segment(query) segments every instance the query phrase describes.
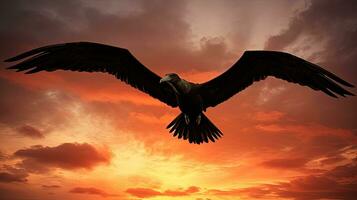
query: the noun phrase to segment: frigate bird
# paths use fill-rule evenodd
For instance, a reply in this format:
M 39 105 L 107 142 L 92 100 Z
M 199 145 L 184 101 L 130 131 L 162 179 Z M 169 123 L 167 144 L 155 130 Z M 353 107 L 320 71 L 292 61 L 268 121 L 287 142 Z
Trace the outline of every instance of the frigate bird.
M 150 70 L 141 63 L 126 49 L 97 43 L 85 42 L 73 42 L 46 46 L 31 50 L 9 59 L 5 62 L 23 61 L 7 68 L 25 72 L 29 74 L 44 71 L 66 70 L 92 72 L 103 72 L 111 74 L 128 84 L 142 91 L 172 107 L 179 107 L 181 112 L 167 127 L 173 135 L 193 143 L 199 144 L 204 142 L 215 141 L 223 135 L 221 131 L 203 114 L 210 107 L 214 107 L 256 82 L 271 76 L 324 92 L 331 97 L 354 95 L 340 86 L 354 87 L 353 85 L 317 65 L 288 53 L 275 51 L 245 51 L 241 58 L 226 71 L 217 77 L 204 83 L 198 84 L 190 82 L 181 78 L 173 72 L 161 77 Z

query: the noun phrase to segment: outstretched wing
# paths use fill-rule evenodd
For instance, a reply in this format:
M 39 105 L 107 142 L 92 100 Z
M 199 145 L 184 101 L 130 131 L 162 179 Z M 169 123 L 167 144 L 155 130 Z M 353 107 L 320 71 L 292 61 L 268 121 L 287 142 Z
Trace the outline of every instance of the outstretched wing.
M 353 94 L 342 88 L 339 84 L 350 87 L 354 86 L 343 80 L 332 73 L 314 64 L 300 58 L 284 52 L 268 51 L 246 51 L 240 59 L 228 70 L 219 76 L 201 85 L 199 90 L 204 103 L 204 107 L 213 107 L 221 103 L 247 87 L 253 84 L 253 82 L 263 80 L 268 76 L 272 76 L 291 82 L 310 87 L 315 90 L 320 90 L 333 97 L 349 95 L 353 95 Z
M 166 86 L 159 83 L 161 77 L 151 71 L 142 64 L 126 49 L 96 43 L 84 42 L 76 42 L 74 43 L 70 43 L 51 45 L 31 50 L 15 57 L 5 60 L 7 62 L 16 61 L 27 58 L 27 59 L 15 65 L 8 68 L 9 69 L 15 69 L 18 71 L 23 71 L 27 70 L 28 74 L 42 71 L 67 70 L 93 72 L 105 72 L 114 75 L 119 79 L 134 87 L 171 106 L 176 108 L 177 104 L 175 94 Z

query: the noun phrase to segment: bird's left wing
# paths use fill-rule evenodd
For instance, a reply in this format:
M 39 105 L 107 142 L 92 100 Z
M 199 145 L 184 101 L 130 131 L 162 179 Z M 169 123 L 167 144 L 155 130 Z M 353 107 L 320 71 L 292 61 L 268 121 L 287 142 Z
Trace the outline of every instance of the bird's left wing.
M 333 97 L 349 95 L 353 95 L 352 93 L 342 88 L 339 84 L 350 87 L 353 87 L 353 85 L 343 80 L 332 73 L 314 64 L 300 58 L 287 53 L 274 51 L 246 51 L 238 61 L 228 70 L 219 76 L 207 82 L 200 85 L 199 91 L 204 103 L 204 108 L 216 106 L 252 84 L 256 81 L 264 80 L 268 76 L 272 76 L 291 82 L 310 87 L 315 90 L 320 90 Z
M 161 77 L 151 71 L 142 64 L 126 49 L 102 44 L 87 42 L 73 42 L 75 43 L 70 43 L 51 45 L 31 50 L 12 58 L 5 60 L 6 62 L 10 62 L 25 59 L 25 60 L 15 65 L 8 68 L 9 69 L 15 69 L 18 71 L 28 71 L 25 73 L 33 73 L 41 71 L 70 70 L 73 71 L 98 72 L 103 72 L 111 74 L 130 85 L 171 106 L 176 108 L 177 104 L 175 94 L 166 86 L 159 83 L 161 78 Z

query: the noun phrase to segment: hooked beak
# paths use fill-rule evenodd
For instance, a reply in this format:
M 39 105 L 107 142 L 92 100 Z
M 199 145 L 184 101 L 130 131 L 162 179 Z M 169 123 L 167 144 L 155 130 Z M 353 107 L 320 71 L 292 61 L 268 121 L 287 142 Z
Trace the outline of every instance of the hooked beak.
M 172 79 L 168 76 L 163 77 L 161 80 L 160 78 L 160 83 L 162 83 L 170 81 Z

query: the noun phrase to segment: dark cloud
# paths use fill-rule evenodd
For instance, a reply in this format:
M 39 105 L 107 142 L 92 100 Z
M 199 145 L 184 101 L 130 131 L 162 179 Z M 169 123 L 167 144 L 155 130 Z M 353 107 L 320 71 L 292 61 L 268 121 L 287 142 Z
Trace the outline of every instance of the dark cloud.
M 4 160 L 6 158 L 5 154 L 1 151 L 0 152 L 0 161 Z
M 328 38 L 328 45 L 335 45 L 337 41 L 344 41 L 344 44 L 340 50 L 345 51 L 347 47 L 354 51 L 356 47 L 351 47 L 354 45 L 348 43 L 353 41 L 351 37 L 343 38 L 339 38 L 342 36 L 350 36 L 355 34 L 356 21 L 354 20 L 357 14 L 354 12 L 357 6 L 356 2 L 352 0 L 348 0 L 343 3 L 337 0 L 333 0 L 328 2 L 321 0 L 312 1 L 310 7 L 292 19 L 287 29 L 283 30 L 280 34 L 269 38 L 266 43 L 266 49 L 272 49 L 279 50 L 284 49 L 296 42 L 299 38 L 304 36 L 323 39 Z M 332 53 L 338 49 L 325 49 Z M 306 43 L 304 44 L 308 45 L 310 44 Z
M 336 0 L 327 1 L 321 0 L 311 1 L 309 8 L 301 12 L 297 16 L 293 17 L 287 29 L 286 29 L 279 34 L 271 37 L 266 42 L 265 49 L 276 50 L 288 50 L 298 55 L 302 55 L 306 56 L 311 54 L 309 60 L 319 60 L 318 64 L 342 77 L 356 86 L 355 74 L 357 74 L 357 69 L 355 66 L 357 62 L 357 14 L 355 11 L 357 8 L 357 1 L 349 0 L 343 2 Z M 327 98 L 321 98 L 306 92 L 297 92 L 293 94 L 289 93 L 289 99 L 293 98 L 300 102 L 305 102 L 304 106 L 307 105 L 314 109 L 309 109 L 309 115 L 307 116 L 305 110 L 298 107 L 293 111 L 304 115 L 301 119 L 319 121 L 327 125 L 333 126 L 350 128 L 356 130 L 356 123 L 354 123 L 357 116 L 357 112 L 348 112 L 348 110 L 357 110 L 357 102 L 356 98 L 343 99 L 343 101 L 333 101 Z M 279 102 L 285 101 L 282 98 Z M 318 105 L 325 105 L 323 108 Z M 357 93 L 352 89 L 352 93 Z
M 308 176 L 306 177 L 300 178 L 293 180 L 286 184 L 282 184 L 271 188 L 271 191 L 277 195 L 283 198 L 289 198 L 305 200 L 312 199 L 342 199 L 351 200 L 355 198 L 357 194 L 357 189 L 356 191 L 357 181 L 344 183 L 345 182 L 339 182 L 335 180 L 322 176 Z
M 148 128 L 127 117 L 131 111 L 138 110 L 156 117 L 172 111 L 147 105 L 135 105 L 127 103 L 94 102 L 95 106 L 90 110 L 93 115 L 101 114 L 113 120 L 123 130 L 136 128 L 136 135 L 146 135 L 136 138 L 148 145 L 160 141 L 156 137 L 162 137 L 170 143 L 159 149 L 167 148 L 167 155 L 172 155 L 178 152 L 187 153 L 187 158 L 204 159 L 217 161 L 221 164 L 239 154 L 257 155 L 259 165 L 262 158 L 268 158 L 278 151 L 282 154 L 282 159 L 268 160 L 265 164 L 276 169 L 298 169 L 305 166 L 303 160 L 287 160 L 303 155 L 310 159 L 331 158 L 329 162 L 334 166 L 341 156 L 340 149 L 355 143 L 354 139 L 338 131 L 342 127 L 356 130 L 356 122 L 355 101 L 348 99 L 337 101 L 329 99 L 304 88 L 285 85 L 288 89 L 273 97 L 264 105 L 255 107 L 254 103 L 262 87 L 267 85 L 268 92 L 282 82 L 272 83 L 268 81 L 249 89 L 214 111 L 209 111 L 213 121 L 225 129 L 225 138 L 218 143 L 206 145 L 198 148 L 180 143 L 176 140 L 171 139 L 164 129 L 157 125 Z M 137 1 L 138 11 L 129 15 L 121 13 L 109 13 L 81 1 L 72 1 L 65 4 L 61 1 L 24 1 L 0 2 L 0 58 L 5 58 L 26 50 L 40 46 L 53 43 L 83 40 L 100 42 L 127 47 L 146 65 L 158 72 L 177 71 L 187 71 L 191 69 L 210 70 L 228 66 L 224 64 L 233 57 L 226 45 L 226 38 L 203 38 L 197 49 L 193 50 L 189 41 L 190 27 L 183 19 L 186 7 L 184 1 L 169 3 L 157 1 L 153 2 Z M 48 98 L 43 90 L 38 90 L 39 85 L 46 85 L 46 88 L 57 88 L 69 93 L 84 95 L 83 90 L 99 99 L 103 97 L 97 91 L 121 95 L 125 88 L 112 77 L 79 73 L 67 73 L 55 72 L 30 76 L 27 80 L 18 74 L 12 73 L 11 81 L 3 79 L 0 85 L 1 94 L 7 98 L 0 98 L 0 122 L 13 128 L 28 124 L 41 130 L 47 130 L 44 124 L 55 124 L 57 130 L 69 117 L 62 106 L 73 102 L 69 97 L 60 93 L 55 99 Z M 293 20 L 287 30 L 267 43 L 267 48 L 282 50 L 292 49 L 299 54 L 313 47 L 314 42 L 299 43 L 299 39 L 309 35 L 315 41 L 327 41 L 324 51 L 313 56 L 323 58 L 328 69 L 341 66 L 336 72 L 350 81 L 355 78 L 353 69 L 344 67 L 355 63 L 355 32 L 347 22 L 355 23 L 354 4 L 351 0 L 344 2 L 330 1 L 331 6 L 326 6 L 324 1 L 312 1 L 312 6 Z M 298 190 L 291 186 L 303 185 L 314 188 L 310 183 L 319 183 L 327 187 L 335 184 L 336 188 L 350 187 L 353 182 L 343 183 L 336 177 L 352 175 L 353 166 L 341 166 L 341 170 L 330 171 L 328 175 L 318 175 L 307 178 L 295 178 L 296 182 L 247 188 L 215 191 L 223 195 L 233 194 L 262 198 L 272 195 L 292 198 L 304 195 L 319 196 L 318 191 Z M 63 158 L 54 161 L 41 154 L 26 155 L 18 166 L 24 168 L 29 172 L 45 172 L 53 168 L 73 169 L 86 168 L 87 164 L 74 162 L 71 155 L 67 160 Z M 291 114 L 296 115 L 293 119 L 298 125 L 307 126 L 302 130 L 286 129 L 280 133 L 249 129 L 256 124 L 246 119 L 244 113 L 254 110 L 269 112 L 275 110 L 279 113 L 275 117 L 273 113 L 261 116 L 260 124 L 286 120 Z M 131 188 L 132 193 L 146 196 L 181 195 L 186 193 L 184 189 L 163 191 L 147 188 Z M 236 45 L 243 45 L 250 39 L 238 34 Z M 333 130 L 306 125 L 306 122 L 322 123 Z M 255 32 L 246 25 L 233 24 L 249 34 Z M 256 13 L 248 8 L 242 11 L 249 13 L 252 21 Z M 149 128 L 152 132 L 160 130 L 166 134 L 147 134 Z M 0 70 L 0 75 L 9 79 L 10 75 Z M 41 151 L 58 148 L 40 146 Z M 340 199 L 344 199 L 340 192 L 331 188 L 332 192 L 338 193 Z M 36 79 L 39 83 L 35 88 L 30 86 Z M 71 166 L 64 165 L 63 162 L 70 162 Z M 115 90 L 106 90 L 108 85 Z M 272 7 L 275 13 L 273 4 L 267 3 Z M 322 131 L 330 133 L 321 135 Z M 53 84 L 51 80 L 59 81 Z M 331 136 L 331 131 L 337 134 Z M 259 18 L 263 18 L 260 11 Z
M 43 132 L 36 128 L 32 126 L 28 125 L 24 125 L 20 127 L 17 130 L 18 133 L 24 136 L 32 138 L 44 138 L 44 136 Z
M 0 27 L 0 41 L 3 45 L 0 48 L 1 55 L 6 57 L 24 50 L 51 43 L 74 41 L 82 40 L 101 42 L 120 46 L 128 48 L 143 61 L 143 63 L 155 69 L 165 69 L 166 73 L 169 67 L 175 69 L 175 71 L 182 71 L 190 69 L 209 69 L 216 68 L 226 62 L 231 55 L 228 51 L 224 40 L 215 38 L 207 39 L 202 39 L 199 50 L 194 50 L 190 40 L 191 33 L 189 24 L 184 19 L 184 14 L 186 10 L 186 1 L 177 1 L 169 3 L 165 1 L 154 1 L 149 3 L 145 1 L 136 1 L 140 11 L 129 15 L 122 14 L 121 11 L 110 13 L 106 12 L 95 6 L 88 6 L 82 1 L 76 0 L 64 5 L 61 1 L 48 1 L 38 0 L 32 3 L 25 1 L 16 1 L 9 3 L 2 3 L 0 13 L 1 19 L 13 19 L 5 22 L 2 29 Z M 17 23 L 16 27 L 10 25 Z M 12 28 L 3 28 L 7 26 L 11 26 Z M 120 7 L 120 1 L 116 6 Z
M 40 145 L 25 149 L 22 149 L 15 152 L 14 156 L 24 159 L 19 165 L 31 171 L 43 171 L 49 168 L 59 168 L 71 170 L 84 168 L 85 169 L 90 169 L 100 164 L 109 163 L 111 155 L 107 152 L 101 152 L 89 144 L 83 143 L 84 144 L 72 143 L 65 143 L 55 147 L 45 147 Z
M 102 190 L 97 188 L 91 187 L 76 187 L 72 189 L 68 192 L 72 193 L 83 194 L 98 195 L 103 197 L 114 196 L 110 194 L 109 194 Z
M 168 196 L 172 197 L 183 196 L 188 196 L 192 194 L 196 193 L 200 191 L 200 188 L 195 186 L 191 186 L 186 189 L 182 190 L 183 189 L 175 190 L 166 190 L 162 192 L 149 188 L 130 188 L 126 190 L 126 192 L 136 197 L 143 198 L 147 198 L 159 196 Z
M 148 3 L 144 1 L 136 1 L 137 12 L 133 12 L 129 15 L 121 12 L 108 12 L 96 5 L 77 0 L 64 4 L 60 1 L 51 1 L 37 0 L 31 3 L 21 0 L 7 2 L 0 2 L 0 15 L 1 22 L 0 31 L 0 57 L 5 58 L 26 50 L 53 43 L 76 41 L 92 41 L 127 47 L 147 66 L 160 73 L 172 71 L 189 71 L 197 69 L 207 70 L 216 69 L 231 58 L 232 54 L 228 50 L 224 39 L 217 37 L 202 39 L 197 49 L 193 48 L 190 38 L 190 28 L 184 17 L 186 6 L 186 1 L 167 2 L 163 1 L 156 1 Z M 127 92 L 138 93 L 109 75 L 81 73 L 64 73 L 58 72 L 49 74 L 43 73 L 29 77 L 7 71 L 0 70 L 0 76 L 5 79 L 0 81 L 0 89 L 6 98 L 0 99 L 0 122 L 5 124 L 11 128 L 22 126 L 28 124 L 42 131 L 64 128 L 70 113 L 63 109 L 63 105 L 68 105 L 72 103 L 71 95 L 93 101 L 110 101 L 106 96 L 119 96 L 121 102 L 126 99 L 129 103 L 133 98 L 140 103 L 142 96 L 135 96 L 131 99 Z M 49 98 L 46 93 L 59 92 L 57 98 Z M 122 113 L 124 117 L 129 116 L 127 112 L 117 112 L 116 116 Z M 120 9 L 122 1 L 114 4 Z M 127 122 L 123 122 L 122 128 L 126 128 Z M 120 105 L 122 111 L 124 106 Z M 116 99 L 111 101 L 120 101 Z M 48 113 L 52 113 L 49 117 Z
M 346 178 L 348 179 L 353 178 L 357 179 L 357 163 L 356 161 L 346 165 L 338 166 L 332 170 L 329 171 L 325 174 L 329 177 L 336 178 L 342 178 L 340 179 Z
M 27 178 L 25 178 L 29 175 L 25 174 L 15 174 L 7 172 L 0 172 L 0 182 L 27 182 Z
M 15 182 L 27 182 L 27 178 L 29 175 L 26 170 L 12 167 L 13 166 L 5 165 L 4 164 L 2 171 L 0 171 L 0 182 L 8 183 Z

